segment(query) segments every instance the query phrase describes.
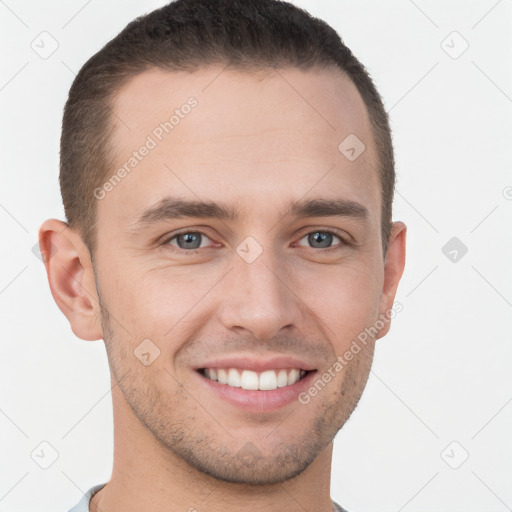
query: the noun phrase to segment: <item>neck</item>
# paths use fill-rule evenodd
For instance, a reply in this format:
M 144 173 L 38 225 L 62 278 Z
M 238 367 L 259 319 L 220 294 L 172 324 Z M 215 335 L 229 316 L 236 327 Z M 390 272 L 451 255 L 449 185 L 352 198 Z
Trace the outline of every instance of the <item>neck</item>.
M 223 481 L 197 470 L 159 442 L 146 428 L 139 423 L 125 402 L 121 400 L 122 407 L 117 406 L 114 395 L 114 461 L 112 475 L 107 485 L 94 495 L 90 503 L 90 512 L 132 512 L 149 509 L 153 512 L 196 511 L 223 512 L 227 510 L 239 510 L 241 502 L 245 512 L 260 512 L 264 510 L 279 510 L 283 512 L 296 512 L 313 509 L 318 512 L 332 512 L 333 506 L 330 497 L 330 481 L 332 450 L 332 442 L 327 445 L 310 465 L 300 474 L 286 481 L 269 485 L 253 485 Z

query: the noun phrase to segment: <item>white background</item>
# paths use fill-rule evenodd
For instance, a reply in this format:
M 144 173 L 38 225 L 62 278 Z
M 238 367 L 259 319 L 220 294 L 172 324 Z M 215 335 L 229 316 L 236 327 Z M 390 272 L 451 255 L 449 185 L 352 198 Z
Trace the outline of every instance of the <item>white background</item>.
M 372 75 L 390 113 L 394 137 L 398 177 L 394 218 L 408 224 L 407 266 L 396 298 L 403 306 L 388 335 L 377 343 L 374 367 L 361 402 L 335 441 L 331 497 L 352 512 L 396 512 L 431 511 L 500 512 L 512 509 L 512 326 L 512 199 L 512 0 L 451 1 L 401 0 L 386 1 L 298 0 L 293 2 L 330 23 Z M 1 341 L 0 368 L 0 511 L 67 511 L 90 486 L 109 480 L 113 449 L 110 383 L 103 341 L 85 342 L 76 337 L 51 297 L 43 264 L 32 251 L 40 224 L 48 217 L 64 218 L 58 183 L 58 154 L 62 110 L 75 72 L 133 18 L 164 4 L 159 1 L 112 0 L 32 1 L 1 0 L 0 5 L 0 38 L 3 50 L 0 66 L 1 151 L 0 224 L 2 231 L 0 282 Z M 58 459 L 47 469 L 40 468 L 30 455 L 45 440 L 58 452 Z M 56 51 L 44 60 L 30 46 L 45 30 L 59 43 Z M 457 262 L 450 261 L 441 249 L 454 236 L 469 249 Z M 464 39 L 470 47 L 453 59 L 464 47 Z

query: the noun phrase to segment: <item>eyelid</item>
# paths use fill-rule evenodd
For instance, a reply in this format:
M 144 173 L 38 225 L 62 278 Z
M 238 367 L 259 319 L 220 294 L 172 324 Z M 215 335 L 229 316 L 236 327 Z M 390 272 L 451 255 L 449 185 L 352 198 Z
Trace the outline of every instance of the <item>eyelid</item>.
M 196 234 L 200 234 L 208 239 L 213 242 L 212 238 L 205 232 L 200 229 L 196 229 L 184 228 L 185 229 L 175 232 L 168 236 L 166 235 L 158 245 L 167 246 L 171 245 L 171 241 L 183 234 L 188 234 L 192 233 Z M 193 253 L 201 249 L 206 249 L 214 246 L 205 247 L 201 247 L 194 249 L 183 249 L 177 246 L 172 245 L 173 249 L 179 252 L 186 253 Z
M 298 231 L 298 235 L 301 238 L 308 234 L 318 232 L 326 232 L 335 235 L 341 239 L 346 243 L 355 243 L 355 240 L 352 235 L 344 230 L 330 226 L 314 225 L 310 225 L 302 228 Z
M 317 249 L 310 247 L 308 248 L 315 249 L 318 251 L 326 251 L 339 249 L 340 247 L 347 246 L 352 246 L 353 242 L 350 235 L 344 236 L 338 232 L 338 230 L 331 228 L 308 228 L 308 230 L 301 235 L 298 240 L 300 242 L 304 238 L 309 235 L 317 232 L 324 233 L 328 233 L 340 239 L 340 242 L 330 247 Z M 301 245 L 298 247 L 306 247 Z
M 177 231 L 169 235 L 164 236 L 159 245 L 165 248 L 171 246 L 171 250 L 180 254 L 186 254 L 190 255 L 195 254 L 201 250 L 222 246 L 222 244 L 215 242 L 203 229 L 187 227 Z M 308 226 L 301 230 L 302 233 L 298 239 L 298 242 L 310 234 L 318 232 L 327 233 L 339 238 L 340 242 L 327 248 L 316 248 L 299 245 L 299 247 L 304 247 L 312 249 L 316 252 L 320 252 L 327 253 L 332 251 L 336 251 L 344 247 L 351 247 L 356 243 L 348 233 L 344 232 L 346 236 L 343 236 L 337 229 L 330 227 L 329 228 Z M 179 236 L 188 233 L 193 233 L 200 234 L 216 244 L 205 247 L 201 247 L 193 249 L 182 249 L 176 245 L 172 245 L 170 242 Z

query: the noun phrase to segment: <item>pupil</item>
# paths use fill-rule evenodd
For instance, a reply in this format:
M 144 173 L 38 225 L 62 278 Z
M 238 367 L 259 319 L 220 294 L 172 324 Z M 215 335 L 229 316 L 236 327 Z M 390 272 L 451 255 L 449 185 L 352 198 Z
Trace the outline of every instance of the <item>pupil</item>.
M 186 234 L 179 235 L 177 239 L 178 245 L 182 248 L 191 248 L 195 249 L 200 247 L 200 233 L 184 233 Z M 185 243 L 180 243 L 183 241 Z
M 332 234 L 324 232 L 316 232 L 309 235 L 309 243 L 313 245 L 319 241 L 321 249 L 322 248 L 328 247 L 331 245 L 332 239 Z

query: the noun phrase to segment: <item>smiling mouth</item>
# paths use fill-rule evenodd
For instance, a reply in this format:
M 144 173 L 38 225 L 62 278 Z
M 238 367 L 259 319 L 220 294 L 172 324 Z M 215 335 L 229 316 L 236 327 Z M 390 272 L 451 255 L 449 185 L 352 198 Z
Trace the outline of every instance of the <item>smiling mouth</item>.
M 316 370 L 310 370 L 310 371 L 298 368 L 268 370 L 261 372 L 257 372 L 250 370 L 234 368 L 201 368 L 196 370 L 204 377 L 228 386 L 248 390 L 258 390 L 265 391 L 290 386 L 301 380 L 308 374 Z

